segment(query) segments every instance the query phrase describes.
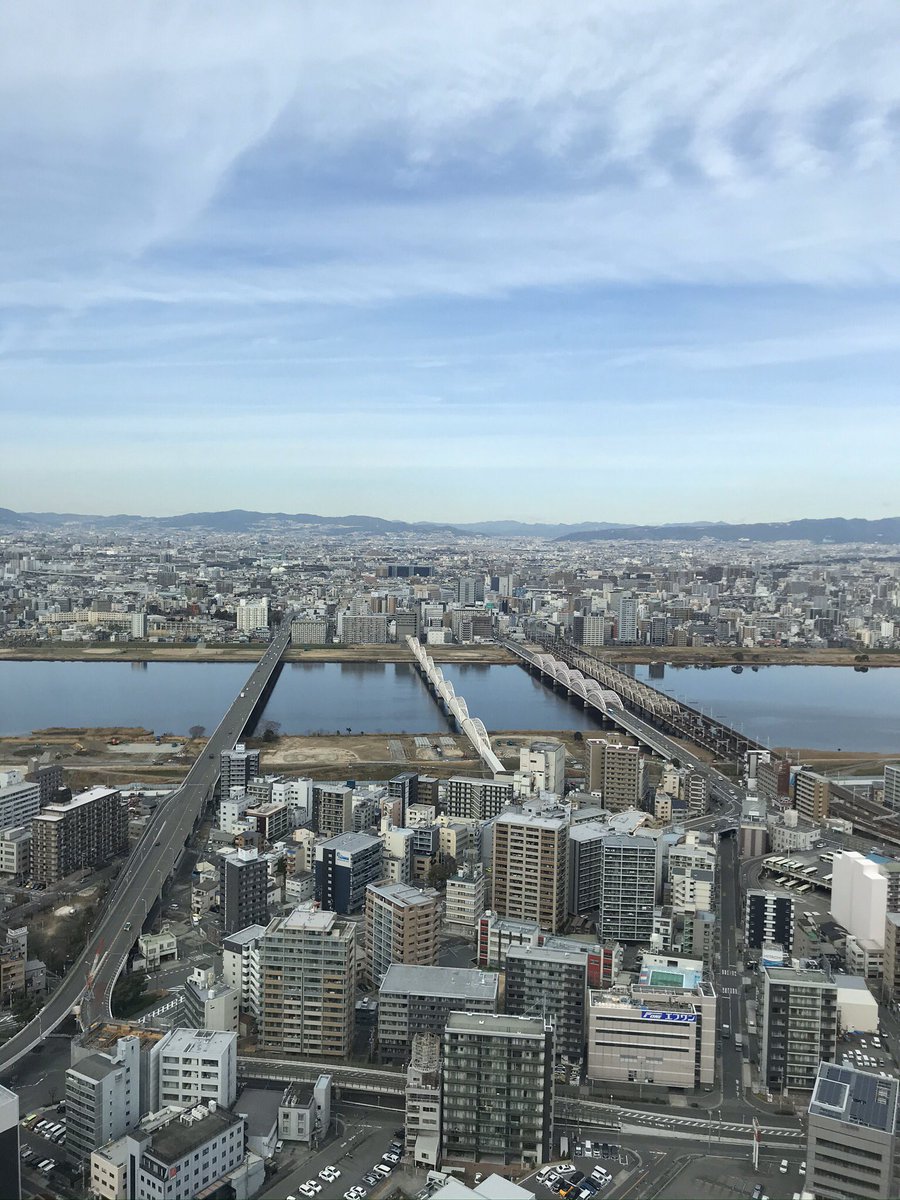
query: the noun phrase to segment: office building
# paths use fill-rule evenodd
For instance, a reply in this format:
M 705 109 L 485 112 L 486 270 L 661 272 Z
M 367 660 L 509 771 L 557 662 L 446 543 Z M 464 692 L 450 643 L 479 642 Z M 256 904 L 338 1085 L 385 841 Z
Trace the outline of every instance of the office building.
M 599 939 L 604 942 L 649 943 L 653 934 L 654 911 L 658 892 L 658 845 L 652 837 L 612 834 L 603 840 L 601 847 L 601 899 L 598 924 Z
M 219 886 L 221 921 L 223 935 L 229 935 L 254 924 L 268 924 L 268 863 L 254 850 L 238 850 L 219 856 Z
M 589 761 L 589 790 L 601 794 L 603 807 L 607 812 L 618 812 L 628 809 L 640 807 L 643 787 L 643 762 L 639 748 L 605 738 L 588 739 Z
M 222 938 L 223 970 L 223 980 L 237 991 L 240 1010 L 259 1015 L 259 946 L 266 927 L 260 924 L 255 924 Z
M 647 986 L 618 987 L 605 991 L 592 989 L 589 993 L 587 1042 L 588 1056 L 587 1076 L 591 1081 L 636 1084 L 640 1088 L 645 1084 L 689 1090 L 714 1084 L 715 1074 L 716 996 L 712 984 L 700 981 L 687 988 Z
M 189 1108 L 214 1101 L 219 1107 L 230 1107 L 237 1097 L 237 1033 L 195 1028 L 173 1028 L 150 1049 L 150 1058 L 153 1093 L 152 1110 L 157 1111 L 170 1106 Z
M 132 1200 L 195 1200 L 206 1193 L 210 1187 L 241 1167 L 245 1159 L 245 1117 L 218 1108 L 198 1106 L 173 1119 L 152 1134 L 132 1155 L 130 1167 L 135 1182 Z M 264 1168 L 260 1161 L 259 1184 L 264 1180 Z M 221 1190 L 218 1195 L 236 1194 Z
M 410 1062 L 407 1072 L 405 1095 L 405 1154 L 415 1167 L 436 1167 L 440 1160 L 441 1096 L 441 1037 L 435 1034 L 417 1034 L 412 1040 Z
M 600 907 L 602 888 L 602 842 L 612 831 L 610 825 L 598 820 L 591 820 L 572 824 L 569 829 L 568 848 L 567 904 L 569 914 L 590 914 L 594 919 Z
M 794 781 L 794 805 L 800 816 L 817 825 L 821 825 L 829 817 L 830 786 L 827 778 L 814 772 L 804 769 L 797 772 Z
M 345 1057 L 350 1054 L 353 1033 L 356 968 L 355 926 L 332 912 L 298 908 L 288 916 L 277 918 L 269 924 L 259 946 L 260 1008 L 258 1027 L 260 1048 L 276 1048 L 286 1053 L 299 1053 L 309 1056 Z
M 100 1050 L 83 1056 L 66 1071 L 66 1154 L 74 1161 L 86 1160 L 93 1150 L 120 1136 L 136 1125 L 142 1116 L 140 1068 L 141 1064 L 141 1039 L 137 1036 L 118 1037 L 107 1052 Z
M 245 744 L 237 743 L 233 750 L 223 751 L 220 756 L 220 795 L 223 800 L 229 798 L 234 787 L 245 793 L 251 780 L 260 774 L 260 750 L 248 750 Z
M 565 743 L 545 740 L 533 741 L 529 746 L 520 748 L 519 759 L 519 771 L 534 776 L 534 791 L 552 793 L 562 798 L 565 792 L 565 772 L 566 750 Z
M 4 1086 L 0 1086 L 0 1196 L 8 1197 L 12 1200 L 20 1200 L 21 1192 L 19 1129 L 20 1112 L 18 1095 Z
M 353 826 L 353 788 L 341 785 L 318 785 L 314 785 L 314 809 L 316 816 L 316 828 L 323 837 L 335 837 L 343 833 L 351 833 Z
M 471 576 L 457 578 L 455 600 L 460 604 L 465 606 L 474 605 L 484 601 L 484 582 L 483 578 Z
M 512 780 L 479 779 L 462 776 L 455 776 L 448 779 L 446 784 L 444 805 L 447 816 L 477 821 L 488 820 L 497 816 L 516 799 Z
M 456 874 L 447 880 L 445 894 L 445 921 L 447 926 L 457 931 L 464 930 L 470 932 L 475 929 L 480 918 L 486 907 L 487 886 L 484 869 L 480 862 L 465 862 Z
M 765 943 L 780 945 L 789 956 L 793 946 L 795 911 L 795 898 L 789 894 L 773 892 L 760 889 L 749 889 L 746 894 L 744 932 L 745 947 L 760 951 Z
M 346 833 L 317 844 L 315 850 L 315 899 L 327 911 L 345 914 L 360 912 L 364 907 L 367 886 L 382 878 L 382 845 L 379 838 L 365 833 Z
M 540 1015 L 552 1022 L 554 1030 L 554 1050 L 557 1060 L 565 1058 L 572 1063 L 580 1063 L 584 1057 L 585 1015 L 588 957 L 592 948 L 587 944 L 580 946 L 569 939 L 564 950 L 545 945 L 510 947 L 506 954 L 505 1012 L 518 1015 Z
M 369 980 L 376 988 L 392 963 L 430 966 L 436 963 L 441 910 L 440 897 L 435 889 L 420 889 L 401 883 L 368 884 L 365 896 L 365 969 Z
M 35 881 L 42 884 L 54 883 L 80 869 L 101 867 L 128 850 L 128 821 L 127 806 L 116 789 L 96 787 L 74 796 L 66 793 L 66 798 L 50 803 L 32 821 L 31 874 Z
M 607 617 L 603 614 L 585 613 L 582 618 L 580 643 L 587 647 L 601 646 L 605 644 Z
M 257 600 L 251 600 L 241 599 L 237 605 L 236 614 L 236 625 L 238 633 L 250 634 L 263 629 L 267 629 L 269 624 L 269 601 L 266 596 Z
M 408 1062 L 413 1037 L 420 1033 L 441 1034 L 451 1011 L 458 1010 L 495 1014 L 498 1006 L 499 976 L 474 969 L 396 965 L 388 968 L 379 988 L 378 1011 L 378 1047 L 381 1060 L 387 1062 Z
M 188 1027 L 205 1030 L 228 1032 L 238 1031 L 240 992 L 238 988 L 217 977 L 213 967 L 199 966 L 194 969 L 185 981 L 182 997 L 185 1013 L 185 1023 Z
M 763 1000 L 760 1021 L 761 1032 L 760 1071 L 762 1080 L 770 1092 L 779 1093 L 794 1090 L 812 1090 L 820 1062 L 834 1060 L 838 1036 L 837 989 L 833 979 L 820 970 L 762 966 Z
M 827 1062 L 820 1062 L 808 1112 L 805 1189 L 823 1200 L 889 1200 L 897 1194 L 895 1165 L 899 1083 L 897 1079 Z
M 551 1024 L 538 1017 L 500 1015 L 455 1011 L 448 1016 L 443 1042 L 442 1156 L 444 1162 L 486 1161 L 532 1167 L 550 1159 L 553 1113 L 553 1033 Z
M 492 855 L 492 908 L 497 915 L 536 921 L 547 932 L 558 932 L 566 920 L 568 816 L 565 810 L 548 808 L 540 811 L 509 811 L 503 813 L 494 821 Z
M 22 826 L 30 827 L 31 822 L 41 809 L 39 783 L 19 782 L 0 788 L 0 831 Z

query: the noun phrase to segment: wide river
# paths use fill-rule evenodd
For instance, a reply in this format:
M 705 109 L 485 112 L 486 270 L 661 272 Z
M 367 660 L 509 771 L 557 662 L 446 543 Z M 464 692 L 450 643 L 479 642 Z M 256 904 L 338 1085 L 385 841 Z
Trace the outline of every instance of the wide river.
M 722 720 L 771 745 L 900 753 L 900 669 L 874 669 L 864 674 L 838 667 L 765 667 L 736 674 L 728 669 L 668 668 L 653 685 L 717 715 Z M 22 735 L 46 727 L 142 726 L 160 733 L 186 733 L 194 725 L 211 732 L 250 672 L 249 664 L 35 662 L 0 662 L 0 735 Z M 262 718 L 279 723 L 283 733 L 305 734 L 318 732 L 423 733 L 446 729 L 443 715 L 411 665 L 402 664 L 287 663 Z M 591 730 L 598 725 L 591 715 L 539 683 L 518 665 L 445 665 L 444 674 L 490 730 Z M 637 667 L 636 677 L 648 679 L 648 667 Z

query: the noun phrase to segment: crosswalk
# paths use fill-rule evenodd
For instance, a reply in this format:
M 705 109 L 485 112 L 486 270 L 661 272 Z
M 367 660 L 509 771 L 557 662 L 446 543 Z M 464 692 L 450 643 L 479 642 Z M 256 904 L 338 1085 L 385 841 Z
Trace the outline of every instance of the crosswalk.
M 754 1128 L 748 1123 L 732 1123 L 660 1114 L 648 1113 L 642 1110 L 618 1109 L 617 1113 L 621 1120 L 630 1124 L 644 1124 L 655 1129 L 691 1130 L 751 1137 Z M 773 1138 L 784 1140 L 795 1140 L 801 1136 L 802 1130 L 779 1126 L 773 1127 L 761 1127 L 761 1136 L 766 1140 Z

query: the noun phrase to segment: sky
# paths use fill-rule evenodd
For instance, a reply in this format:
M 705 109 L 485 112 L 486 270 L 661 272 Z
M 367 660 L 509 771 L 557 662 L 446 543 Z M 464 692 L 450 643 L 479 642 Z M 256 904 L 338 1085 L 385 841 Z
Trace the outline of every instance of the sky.
M 531 2 L 273 1 L 28 2 L 0 8 L 0 502 L 16 510 L 162 514 L 229 508 L 369 514 L 412 520 L 733 521 L 898 514 L 900 407 L 900 6 L 893 0 L 848 5 L 827 0 Z

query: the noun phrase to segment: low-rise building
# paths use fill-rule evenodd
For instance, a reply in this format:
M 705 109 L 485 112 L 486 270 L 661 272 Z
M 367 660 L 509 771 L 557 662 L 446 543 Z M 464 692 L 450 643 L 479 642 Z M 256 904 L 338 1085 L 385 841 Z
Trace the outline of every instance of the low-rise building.
M 212 967 L 197 967 L 184 983 L 183 1002 L 189 1027 L 235 1033 L 238 1029 L 239 1015 L 239 990 L 218 977 Z
M 313 1144 L 323 1140 L 329 1128 L 331 1116 L 332 1077 L 323 1072 L 312 1086 L 298 1083 L 289 1085 L 282 1095 L 279 1108 L 278 1123 L 279 1137 L 286 1141 L 296 1141 Z
M 138 949 L 143 960 L 145 969 L 149 971 L 156 971 L 165 963 L 177 961 L 178 956 L 177 941 L 176 937 L 166 925 L 159 933 L 142 934 L 138 939 Z
M 222 1107 L 231 1107 L 237 1095 L 237 1035 L 233 1032 L 221 1032 L 207 1029 L 173 1028 L 150 1050 L 151 1089 L 153 1094 L 152 1107 L 154 1111 L 169 1107 L 189 1108 L 212 1101 Z

